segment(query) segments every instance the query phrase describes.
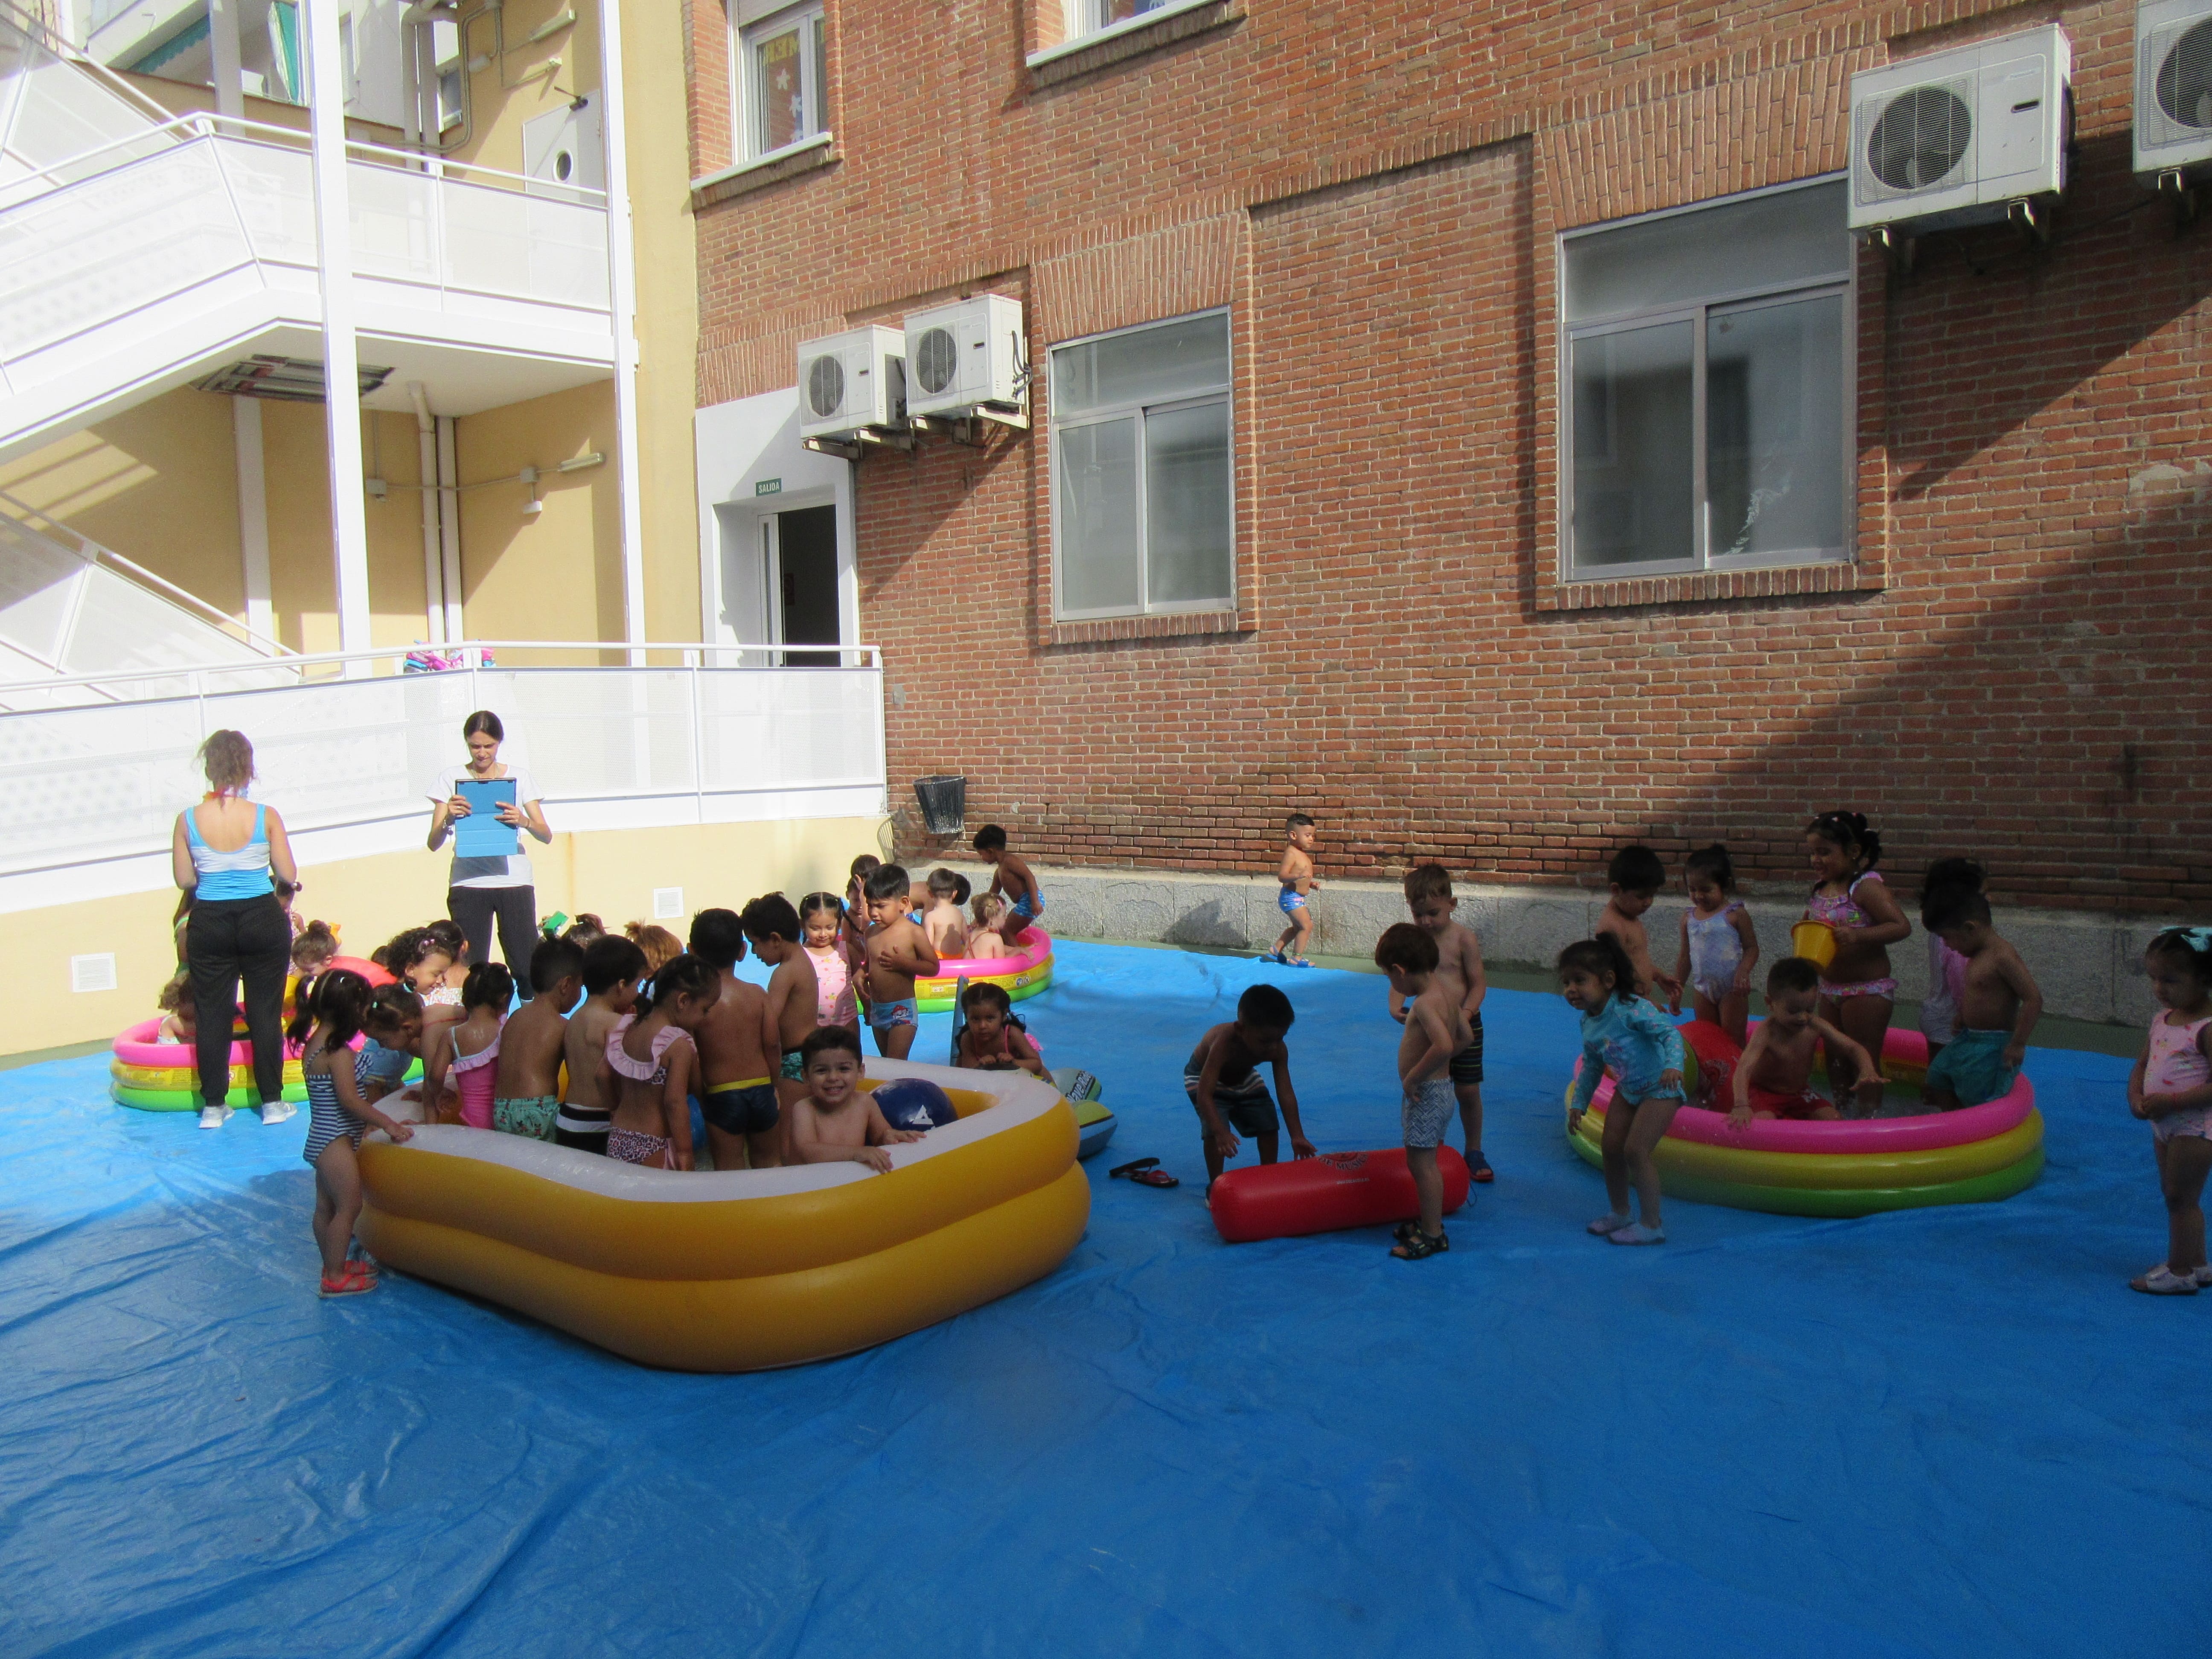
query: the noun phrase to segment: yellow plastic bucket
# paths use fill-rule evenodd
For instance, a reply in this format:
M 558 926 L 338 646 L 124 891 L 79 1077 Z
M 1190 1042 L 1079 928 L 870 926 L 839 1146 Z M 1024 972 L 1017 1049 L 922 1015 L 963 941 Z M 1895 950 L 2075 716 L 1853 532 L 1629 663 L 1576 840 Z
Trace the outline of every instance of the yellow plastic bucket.
M 1834 930 L 1828 924 L 1808 920 L 1795 924 L 1790 931 L 1794 953 L 1824 969 L 1832 963 L 1838 951 Z

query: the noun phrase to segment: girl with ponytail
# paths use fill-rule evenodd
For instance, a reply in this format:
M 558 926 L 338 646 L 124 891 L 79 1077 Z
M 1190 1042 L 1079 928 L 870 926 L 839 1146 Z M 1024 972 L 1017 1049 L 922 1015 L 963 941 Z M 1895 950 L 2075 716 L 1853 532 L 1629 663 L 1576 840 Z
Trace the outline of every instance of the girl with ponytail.
M 1836 939 L 1833 957 L 1822 969 L 1818 1013 L 1856 1042 L 1880 1066 L 1898 987 L 1892 972 L 1887 947 L 1910 937 L 1911 926 L 1875 867 L 1881 852 L 1881 840 L 1862 814 L 1838 811 L 1821 813 L 1806 826 L 1806 845 L 1815 880 L 1804 919 L 1828 926 Z M 1840 1066 L 1831 1063 L 1830 1082 L 1840 1109 L 1858 1081 L 1847 1055 Z

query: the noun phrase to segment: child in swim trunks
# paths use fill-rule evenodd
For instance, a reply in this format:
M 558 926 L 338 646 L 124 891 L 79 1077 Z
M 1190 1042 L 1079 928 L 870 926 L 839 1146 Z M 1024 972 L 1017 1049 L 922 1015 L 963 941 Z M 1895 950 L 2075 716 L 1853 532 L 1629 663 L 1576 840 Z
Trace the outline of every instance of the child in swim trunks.
M 2025 1058 L 2027 1043 L 2043 1007 L 2039 987 L 2015 949 L 1994 931 L 1988 900 L 1981 894 L 1956 887 L 1935 895 L 1926 908 L 1929 924 L 1967 963 L 1966 979 L 1959 1007 L 1963 1030 L 1929 1064 L 1923 1087 L 1925 1102 L 1941 1110 L 1979 1104 L 2001 1097 L 2011 1091 Z
M 803 929 L 798 912 L 781 893 L 772 893 L 750 901 L 740 914 L 741 927 L 756 957 L 771 969 L 765 1017 L 773 1033 L 779 1103 L 787 1122 L 786 1157 L 790 1157 L 787 1133 L 789 1111 L 806 1094 L 800 1045 L 817 1025 L 819 987 L 813 960 L 802 941 Z
M 1656 1002 L 1661 995 L 1667 997 L 1669 1012 L 1679 1012 L 1681 985 L 1676 978 L 1658 973 L 1651 956 L 1644 919 L 1666 883 L 1664 865 L 1655 852 L 1642 845 L 1632 845 L 1617 852 L 1607 865 L 1608 902 L 1593 931 L 1595 937 L 1615 939 L 1634 969 L 1635 980 L 1625 988 L 1625 994 L 1646 997 Z
M 965 957 L 969 943 L 966 926 L 959 906 L 969 896 L 969 884 L 955 872 L 941 867 L 932 871 L 926 882 L 931 902 L 920 921 L 930 944 L 940 959 Z
M 568 1022 L 562 1012 L 574 1005 L 582 985 L 583 951 L 562 940 L 546 939 L 535 945 L 528 965 L 534 996 L 516 1009 L 501 1029 L 491 1123 L 495 1130 L 542 1141 L 552 1141 L 560 1108 L 560 1070 L 564 1056 Z
M 694 1167 L 689 1096 L 697 1076 L 698 1057 L 693 1035 L 720 995 L 720 975 L 703 958 L 686 954 L 672 959 L 654 975 L 650 998 L 641 998 L 633 1013 L 618 1021 L 606 1041 L 598 1078 L 601 1097 L 614 1103 L 606 1155 L 614 1159 L 655 1169 L 689 1170 Z
M 1407 1163 L 1419 1195 L 1419 1218 L 1398 1227 L 1393 1257 L 1415 1261 L 1449 1249 L 1442 1224 L 1442 1178 L 1437 1154 L 1457 1102 L 1448 1071 L 1453 1059 L 1473 1042 L 1470 1023 L 1458 998 L 1438 971 L 1442 954 L 1432 932 L 1419 924 L 1401 921 L 1384 930 L 1373 957 L 1389 976 L 1392 1006 L 1406 1024 L 1396 1060 L 1402 1092 L 1401 1126 Z
M 817 1026 L 840 1025 L 859 1031 L 860 1018 L 854 982 L 857 972 L 865 970 L 865 949 L 860 939 L 849 933 L 844 909 L 836 894 L 823 890 L 806 895 L 798 906 L 804 949 L 816 976 L 816 1016 Z
M 1006 832 L 1000 825 L 986 824 L 973 837 L 973 845 L 979 856 L 994 869 L 990 892 L 1005 895 L 1010 914 L 1005 932 L 1010 945 L 1016 943 L 1030 922 L 1040 917 L 1045 908 L 1037 879 L 1025 860 L 1008 850 Z
M 1404 890 L 1413 921 L 1436 942 L 1440 954 L 1435 978 L 1468 1019 L 1469 1041 L 1451 1056 L 1447 1073 L 1455 1097 L 1466 1139 L 1466 1159 L 1473 1182 L 1489 1184 L 1495 1176 L 1484 1154 L 1481 1085 L 1483 1075 L 1484 1034 L 1480 1010 L 1487 988 L 1480 940 L 1474 931 L 1455 920 L 1455 900 L 1448 872 L 1439 864 L 1417 866 L 1405 878 Z M 1407 1017 L 1405 999 L 1394 991 L 1389 1002 L 1392 1018 L 1403 1023 Z
M 2153 1294 L 2181 1296 L 2212 1285 L 2212 1267 L 2208 1267 L 2201 1196 L 2212 1168 L 2212 927 L 2172 929 L 2155 936 L 2145 955 L 2145 968 L 2161 1010 L 2151 1024 L 2145 1050 L 2130 1073 L 2128 1097 L 2132 1115 L 2153 1126 L 2154 1155 L 2169 1220 L 2169 1249 L 2166 1261 L 2130 1281 L 2132 1289 Z
M 603 934 L 584 948 L 580 967 L 585 1002 L 568 1020 L 563 1039 L 567 1080 L 552 1138 L 557 1146 L 605 1155 L 614 1106 L 613 1097 L 601 1092 L 599 1077 L 608 1038 L 620 1021 L 634 1011 L 647 966 L 642 950 L 624 936 Z
M 965 1021 L 959 1033 L 953 1063 L 957 1068 L 1026 1071 L 1042 1079 L 1048 1073 L 1039 1054 L 1026 1035 L 1011 1024 L 1012 999 L 1003 987 L 990 983 L 970 984 L 963 994 L 960 1011 Z
M 1612 1070 L 1616 1084 L 1601 1139 L 1602 1165 L 1611 1209 L 1588 1225 L 1588 1232 L 1622 1245 L 1650 1245 L 1665 1242 L 1654 1150 L 1683 1103 L 1684 1047 L 1679 1030 L 1656 1006 L 1636 993 L 1637 969 L 1618 936 L 1604 933 L 1566 947 L 1557 959 L 1563 995 L 1580 1012 L 1583 1058 L 1568 1103 L 1570 1127 L 1577 1128 L 1606 1070 Z M 1640 1203 L 1641 1222 L 1632 1219 L 1627 1205 L 1632 1185 Z
M 1930 1062 L 1960 1035 L 1959 1012 L 1964 994 L 1967 963 L 1929 922 L 1931 908 L 1947 890 L 1955 887 L 1978 894 L 1983 891 L 1986 877 L 1979 863 L 1966 858 L 1946 858 L 1931 864 L 1923 882 L 1921 919 L 1927 942 L 1929 962 L 1929 989 L 1919 1008 L 1919 1027 L 1926 1039 Z
M 892 1128 L 868 1092 L 859 1089 L 864 1062 L 857 1035 L 842 1026 L 820 1028 L 808 1036 L 801 1048 L 808 1093 L 795 1105 L 792 1115 L 792 1144 L 795 1161 L 805 1164 L 853 1160 L 876 1172 L 888 1172 L 892 1167 L 887 1147 L 922 1139 L 921 1133 Z
M 1287 996 L 1275 986 L 1258 983 L 1247 988 L 1238 1000 L 1236 1020 L 1210 1027 L 1186 1061 L 1182 1080 L 1200 1121 L 1209 1187 L 1239 1150 L 1238 1132 L 1255 1140 L 1262 1166 L 1278 1162 L 1279 1135 L 1276 1103 L 1256 1071 L 1261 1062 L 1270 1064 L 1296 1159 L 1315 1157 L 1316 1149 L 1304 1133 L 1284 1039 L 1296 1018 Z
M 1288 921 L 1274 947 L 1260 959 L 1291 967 L 1311 968 L 1304 954 L 1314 928 L 1308 895 L 1320 884 L 1314 878 L 1314 864 L 1311 854 L 1317 838 L 1315 820 L 1302 813 L 1293 813 L 1285 819 L 1287 842 L 1276 874 L 1279 884 L 1279 907 Z
M 868 876 L 866 885 L 872 927 L 866 939 L 867 1017 L 880 1053 L 889 1058 L 905 1060 L 917 1035 L 918 1018 L 915 986 L 916 979 L 937 974 L 940 961 L 924 932 L 911 918 L 910 878 L 902 866 L 886 864 Z
M 1756 1119 L 1832 1120 L 1841 1116 L 1838 1106 L 1810 1087 L 1817 1048 L 1825 1042 L 1832 1069 L 1842 1055 L 1856 1078 L 1860 1101 L 1869 1113 L 1879 1102 L 1884 1084 L 1875 1059 L 1847 1035 L 1820 1016 L 1820 969 L 1808 959 L 1790 956 L 1775 962 L 1765 980 L 1768 1017 L 1750 1034 L 1748 1045 L 1733 1073 L 1730 1125 L 1741 1130 Z
M 1686 861 L 1684 882 L 1692 907 L 1684 912 L 1675 972 L 1678 981 L 1691 990 L 1696 1018 L 1719 1026 L 1740 1048 L 1746 1043 L 1752 971 L 1760 952 L 1758 938 L 1746 907 L 1735 897 L 1735 881 L 1726 847 L 1716 843 L 1692 853 Z
M 1911 927 L 1875 866 L 1881 853 L 1881 840 L 1861 814 L 1832 811 L 1817 816 L 1807 827 L 1805 845 L 1816 880 L 1805 911 L 1805 920 L 1827 924 L 1834 933 L 1836 954 L 1822 972 L 1820 1015 L 1878 1060 L 1884 1050 L 1897 988 L 1887 948 L 1909 937 Z M 1845 1066 L 1830 1066 L 1830 1079 L 1838 1105 L 1856 1081 Z
M 717 970 L 720 994 L 695 1030 L 701 1071 L 697 1097 L 716 1170 L 776 1168 L 783 1162 L 783 1133 L 775 1078 L 777 1068 L 767 1056 L 778 1045 L 762 988 L 736 977 L 733 969 L 747 946 L 738 913 L 725 908 L 708 908 L 695 916 L 689 935 L 691 951 Z

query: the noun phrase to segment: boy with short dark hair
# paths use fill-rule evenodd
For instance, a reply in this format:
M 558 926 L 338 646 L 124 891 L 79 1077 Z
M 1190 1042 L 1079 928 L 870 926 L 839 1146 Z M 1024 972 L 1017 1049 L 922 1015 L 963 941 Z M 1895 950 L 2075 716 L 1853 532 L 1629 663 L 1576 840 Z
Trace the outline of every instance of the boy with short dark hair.
M 2023 1065 L 2027 1041 L 2043 1011 L 2040 989 L 2014 947 L 1995 931 L 1987 899 L 1980 891 L 1954 886 L 1937 890 L 1927 898 L 1924 915 L 1928 926 L 1967 963 L 1965 986 L 1958 1012 L 1960 1031 L 1929 1064 L 1923 1086 L 1924 1099 L 1942 1110 L 1982 1104 L 2010 1091 Z
M 1030 923 L 1042 915 L 1045 907 L 1036 876 L 1025 860 L 1008 850 L 1006 830 L 996 824 L 985 824 L 974 836 L 972 844 L 978 855 L 994 870 L 990 893 L 1005 895 L 1012 919 L 1005 927 L 1005 937 L 1012 944 Z
M 1209 1186 L 1220 1176 L 1225 1161 L 1238 1152 L 1237 1131 L 1255 1139 L 1262 1166 L 1278 1162 L 1279 1137 L 1277 1108 L 1256 1068 L 1263 1060 L 1272 1066 L 1283 1121 L 1289 1127 L 1294 1158 L 1315 1157 L 1316 1149 L 1303 1130 L 1284 1037 L 1296 1018 L 1287 996 L 1274 985 L 1255 984 L 1241 995 L 1235 1020 L 1210 1027 L 1187 1060 L 1183 1074 L 1186 1091 L 1200 1120 Z
M 1643 919 L 1666 884 L 1665 865 L 1650 848 L 1633 844 L 1617 852 L 1607 867 L 1610 899 L 1592 932 L 1598 935 L 1612 935 L 1621 944 L 1642 982 L 1632 993 L 1659 1004 L 1662 992 L 1670 1012 L 1680 1012 L 1680 982 L 1673 976 L 1661 973 L 1653 961 Z
M 1316 820 L 1301 812 L 1289 815 L 1285 823 L 1287 843 L 1278 869 L 1279 907 L 1288 921 L 1273 949 L 1261 959 L 1297 968 L 1311 968 L 1304 954 L 1314 927 L 1307 897 L 1320 884 L 1314 878 L 1313 850 L 1316 838 Z
M 1808 959 L 1792 956 L 1776 961 L 1765 979 L 1768 1016 L 1751 1030 L 1747 1044 L 1733 1075 L 1730 1126 L 1741 1129 L 1755 1119 L 1836 1119 L 1838 1107 L 1811 1088 L 1816 1048 L 1825 1042 L 1832 1076 L 1838 1057 L 1850 1060 L 1863 1105 L 1870 1111 L 1881 1098 L 1883 1086 L 1881 1071 L 1861 1044 L 1818 1015 L 1820 970 Z
M 969 942 L 965 919 L 960 907 L 966 902 L 971 888 L 965 878 L 949 868 L 940 867 L 931 872 L 926 882 L 930 902 L 919 923 L 940 959 L 965 957 Z
M 1378 941 L 1373 959 L 1388 974 L 1393 1003 L 1403 1000 L 1405 1030 L 1398 1053 L 1398 1071 L 1402 1090 L 1401 1127 L 1407 1165 L 1419 1197 L 1419 1219 L 1400 1224 L 1392 1254 L 1400 1260 L 1418 1261 L 1449 1249 L 1442 1223 L 1443 1186 L 1437 1153 L 1457 1100 L 1447 1073 L 1453 1055 L 1465 1049 L 1471 1039 L 1468 1020 L 1437 971 L 1441 956 L 1436 938 L 1420 925 L 1401 922 L 1388 927 Z
M 799 1048 L 807 1092 L 794 1104 L 790 1116 L 793 1157 L 801 1164 L 854 1160 L 878 1173 L 892 1168 L 886 1147 L 923 1139 L 920 1133 L 892 1128 L 869 1093 L 860 1089 L 864 1060 L 857 1034 L 843 1025 L 817 1028 Z
M 586 1001 L 568 1022 L 563 1041 L 568 1083 L 558 1110 L 552 1138 L 556 1146 L 605 1155 L 615 1102 L 601 1097 L 597 1081 L 608 1036 L 617 1024 L 633 1009 L 647 966 L 642 950 L 624 935 L 602 935 L 583 948 L 581 981 Z
M 1483 1152 L 1483 1112 L 1480 1086 L 1483 1076 L 1484 1035 L 1480 1010 L 1487 988 L 1480 939 L 1474 930 L 1455 920 L 1455 900 L 1448 871 L 1439 864 L 1429 863 L 1416 866 L 1405 877 L 1404 890 L 1413 921 L 1438 945 L 1437 981 L 1466 1018 L 1472 1035 L 1466 1047 L 1453 1054 L 1448 1067 L 1465 1134 L 1466 1158 L 1472 1181 L 1487 1184 L 1495 1179 Z M 1407 1018 L 1407 1000 L 1394 990 L 1389 1002 L 1393 1018 L 1403 1023 Z
M 732 969 L 745 954 L 746 943 L 739 915 L 722 907 L 699 911 L 688 933 L 690 951 L 717 970 L 721 992 L 692 1034 L 700 1059 L 698 1104 L 717 1170 L 779 1167 L 783 1160 L 775 1066 L 767 1057 L 777 1046 L 777 1032 L 767 1015 L 767 998 L 760 988 L 737 977 Z
M 567 941 L 547 939 L 535 945 L 528 972 L 534 995 L 507 1018 L 499 1033 L 491 1126 L 496 1130 L 541 1140 L 552 1141 L 560 1107 L 559 1070 L 563 1056 L 568 1021 L 564 1017 L 582 987 L 583 951 Z
M 868 1024 L 874 1032 L 880 1054 L 888 1058 L 905 1060 L 917 1035 L 919 1013 L 915 1000 L 915 980 L 936 975 L 940 959 L 921 928 L 912 920 L 911 879 L 902 866 L 884 865 L 866 877 L 866 890 L 872 927 L 865 939 Z
M 817 983 L 815 965 L 804 947 L 802 925 L 796 908 L 780 891 L 750 900 L 740 914 L 740 927 L 757 958 L 772 969 L 763 1012 L 769 1055 L 776 1059 L 777 1095 L 785 1114 L 805 1092 L 800 1046 L 818 1024 Z

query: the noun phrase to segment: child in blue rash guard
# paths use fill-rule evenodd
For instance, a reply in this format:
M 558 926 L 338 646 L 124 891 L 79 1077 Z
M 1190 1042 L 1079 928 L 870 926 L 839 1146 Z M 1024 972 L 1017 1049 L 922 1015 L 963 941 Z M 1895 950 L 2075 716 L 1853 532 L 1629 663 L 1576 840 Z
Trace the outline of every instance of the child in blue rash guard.
M 1679 1031 L 1660 1010 L 1640 996 L 1635 968 L 1618 938 L 1607 934 L 1568 946 L 1557 959 L 1564 996 L 1582 1017 L 1583 1061 L 1570 1103 L 1570 1127 L 1577 1127 L 1597 1088 L 1602 1070 L 1610 1067 L 1617 1081 L 1601 1136 L 1602 1165 L 1611 1209 L 1589 1225 L 1589 1231 L 1619 1244 L 1654 1244 L 1664 1242 L 1655 1149 L 1683 1102 L 1684 1046 Z M 1627 1198 L 1632 1184 L 1640 1204 L 1641 1223 L 1631 1222 Z

